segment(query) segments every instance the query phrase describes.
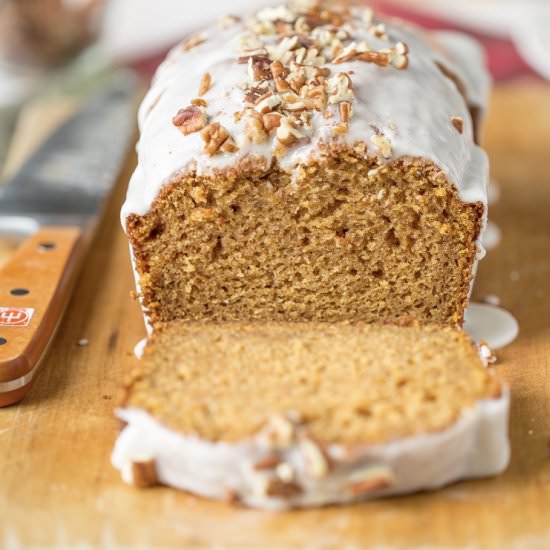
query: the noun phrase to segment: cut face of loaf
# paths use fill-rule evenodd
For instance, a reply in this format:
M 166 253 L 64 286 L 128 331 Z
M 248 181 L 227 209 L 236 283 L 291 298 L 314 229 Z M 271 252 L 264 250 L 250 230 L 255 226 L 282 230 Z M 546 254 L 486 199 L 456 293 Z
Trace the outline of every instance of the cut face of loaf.
M 140 111 L 139 163 L 130 185 L 121 217 L 131 245 L 140 300 L 150 325 L 176 320 L 387 321 L 406 319 L 449 325 L 462 324 L 486 215 L 487 157 L 476 144 L 471 113 L 483 111 L 488 84 L 478 47 L 456 34 L 428 35 L 406 24 L 380 20 L 368 9 L 319 0 L 290 0 L 288 4 L 260 11 L 249 19 L 226 18 L 219 27 L 203 31 L 174 48 L 159 69 Z
M 406 317 L 425 322 L 461 325 L 467 300 L 484 206 L 464 203 L 442 172 L 433 163 L 416 159 L 402 159 L 381 167 L 350 149 L 335 151 L 299 169 L 293 177 L 278 168 L 245 172 L 234 171 L 213 178 L 186 176 L 164 188 L 147 215 L 128 217 L 127 229 L 136 262 L 143 304 L 152 323 L 175 320 L 340 320 L 391 321 Z
M 507 420 L 508 398 L 491 371 L 483 367 L 476 349 L 465 333 L 450 329 L 386 326 L 340 323 L 253 323 L 171 323 L 156 332 L 127 383 L 125 399 L 118 414 L 127 424 L 117 443 L 112 460 L 130 482 L 144 483 L 143 476 L 212 498 L 236 497 L 248 505 L 270 508 L 318 505 L 439 487 L 454 480 L 498 473 L 508 462 Z

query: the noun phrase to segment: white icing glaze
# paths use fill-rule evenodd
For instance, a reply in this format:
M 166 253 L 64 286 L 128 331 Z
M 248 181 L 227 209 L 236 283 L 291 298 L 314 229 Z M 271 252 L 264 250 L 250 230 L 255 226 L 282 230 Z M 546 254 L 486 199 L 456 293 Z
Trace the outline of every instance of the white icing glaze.
M 508 312 L 494 305 L 474 303 L 470 303 L 465 313 L 465 320 L 464 329 L 471 337 L 475 342 L 485 341 L 491 349 L 497 349 L 508 345 L 514 341 L 519 332 L 519 326 L 517 320 Z
M 135 345 L 134 350 L 134 354 L 137 359 L 141 359 L 143 355 L 145 347 L 146 347 L 147 343 L 147 338 L 143 338 Z
M 348 503 L 364 498 L 371 498 L 439 488 L 454 481 L 497 474 L 507 468 L 510 452 L 507 431 L 509 403 L 509 395 L 506 390 L 500 399 L 479 401 L 473 408 L 466 410 L 457 422 L 444 431 L 414 436 L 382 444 L 361 447 L 354 450 L 353 457 L 346 459 L 344 450 L 336 444 L 327 449 L 335 465 L 325 477 L 314 478 L 305 470 L 302 455 L 295 445 L 284 450 L 284 461 L 295 470 L 295 480 L 305 489 L 302 493 L 287 499 L 266 496 L 263 490 L 266 473 L 254 469 L 253 465 L 266 456 L 266 449 L 260 438 L 236 443 L 214 443 L 178 433 L 164 426 L 143 410 L 129 408 L 117 410 L 118 416 L 128 424 L 118 438 L 112 456 L 112 464 L 122 472 L 128 482 L 132 462 L 146 458 L 155 460 L 159 480 L 164 484 L 214 499 L 225 499 L 228 490 L 234 491 L 245 505 L 275 510 L 291 507 L 316 506 L 331 503 Z M 372 468 L 373 475 L 378 471 L 391 474 L 392 483 L 389 487 L 375 491 L 364 497 L 353 496 L 345 489 L 356 474 Z
M 496 203 L 500 199 L 501 191 L 501 186 L 499 182 L 495 178 L 491 177 L 489 180 L 487 191 L 488 193 L 488 204 L 491 205 Z
M 488 221 L 484 233 L 483 231 L 482 242 L 483 247 L 487 250 L 491 250 L 495 248 L 500 244 L 502 235 L 500 229 L 497 224 L 491 221 Z
M 434 60 L 441 61 L 463 78 L 473 103 L 485 104 L 487 81 L 477 48 L 470 41 L 447 33 L 442 39 L 455 53 L 453 60 L 434 50 L 421 32 L 409 25 L 387 22 L 387 33 L 391 41 L 371 36 L 361 19 L 363 11 L 357 8 L 354 12 L 353 33 L 355 41 L 366 40 L 373 49 L 387 48 L 399 41 L 407 43 L 410 49 L 408 69 L 400 70 L 357 61 L 327 66 L 335 73 L 353 71 L 354 113 L 348 133 L 338 138 L 349 145 L 361 140 L 369 145 L 369 153 L 377 152 L 370 142 L 376 126 L 391 142 L 393 153 L 388 159 L 380 158 L 381 164 L 406 155 L 426 158 L 436 163 L 456 186 L 462 199 L 467 202 L 479 201 L 486 205 L 486 158 L 473 141 L 471 120 L 466 104 L 453 83 L 436 67 Z M 243 122 L 235 122 L 233 115 L 243 109 L 243 84 L 248 82 L 247 64 L 237 64 L 243 24 L 239 23 L 225 29 L 213 28 L 203 31 L 206 41 L 186 53 L 179 45 L 173 49 L 159 69 L 149 92 L 144 100 L 139 113 L 141 136 L 138 146 L 139 164 L 130 182 L 127 198 L 122 210 L 122 222 L 130 213 L 145 214 L 165 183 L 182 171 L 194 170 L 199 174 L 212 174 L 215 170 L 234 166 L 244 158 L 255 154 L 270 163 L 273 158 L 274 139 L 261 145 L 246 143 L 243 139 Z M 212 120 L 221 123 L 236 140 L 240 148 L 236 154 L 223 153 L 210 157 L 203 152 L 203 144 L 199 133 L 183 136 L 172 123 L 172 117 L 196 97 L 201 78 L 207 71 L 212 75 L 212 88 L 204 96 L 209 105 L 207 111 Z M 279 161 L 282 168 L 291 172 L 299 165 L 318 156 L 320 143 L 334 141 L 333 127 L 338 117 L 327 119 L 317 112 L 313 118 L 313 132 L 310 142 L 290 149 Z M 461 117 L 465 123 L 462 135 L 451 124 L 451 116 Z
M 485 66 L 485 53 L 479 43 L 468 36 L 462 33 L 451 31 L 438 31 L 433 33 L 434 37 L 442 44 L 449 54 L 449 58 L 446 62 L 449 67 L 461 80 L 465 87 L 469 103 L 473 106 L 479 107 L 484 111 L 488 105 L 491 80 Z

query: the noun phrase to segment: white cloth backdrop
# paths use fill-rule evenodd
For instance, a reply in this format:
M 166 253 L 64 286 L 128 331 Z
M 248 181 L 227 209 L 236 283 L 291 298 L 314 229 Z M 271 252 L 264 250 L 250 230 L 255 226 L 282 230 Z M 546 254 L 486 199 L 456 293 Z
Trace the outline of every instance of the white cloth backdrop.
M 283 0 L 109 0 L 110 4 L 105 23 L 103 42 L 107 50 L 116 58 L 128 59 L 161 50 L 175 43 L 187 33 L 225 14 L 242 12 L 257 6 L 274 4 Z M 511 37 L 529 64 L 542 75 L 550 79 L 550 6 L 550 0 L 391 0 L 400 1 L 409 6 L 420 8 L 490 34 Z
M 238 14 L 255 7 L 275 4 L 280 0 L 109 0 L 109 5 L 103 33 L 103 42 L 107 50 L 116 58 L 134 58 L 171 46 L 188 33 L 226 14 Z

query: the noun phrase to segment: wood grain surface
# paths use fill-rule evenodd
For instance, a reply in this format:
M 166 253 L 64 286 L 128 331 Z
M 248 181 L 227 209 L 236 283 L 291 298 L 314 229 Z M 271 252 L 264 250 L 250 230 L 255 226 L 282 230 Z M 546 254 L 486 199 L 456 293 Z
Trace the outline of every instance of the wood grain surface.
M 118 211 L 134 159 L 128 161 L 116 195 L 99 230 L 58 337 L 30 393 L 20 405 L 0 411 L 0 546 L 117 547 L 157 545 L 167 548 L 294 549 L 431 548 L 550 549 L 550 88 L 539 83 L 518 82 L 498 87 L 494 95 L 486 142 L 503 196 L 490 213 L 503 232 L 503 241 L 482 263 L 475 291 L 477 299 L 492 293 L 519 319 L 521 334 L 514 344 L 499 352 L 498 372 L 509 382 L 512 392 L 511 430 L 512 462 L 506 473 L 495 479 L 458 483 L 436 493 L 395 498 L 353 506 L 287 513 L 267 513 L 228 507 L 163 488 L 140 491 L 123 485 L 108 459 L 119 427 L 112 413 L 121 376 L 134 360 L 131 349 L 144 334 L 139 308 L 129 297 L 132 284 L 126 241 L 119 227 Z M 80 339 L 87 339 L 88 345 L 78 345 Z

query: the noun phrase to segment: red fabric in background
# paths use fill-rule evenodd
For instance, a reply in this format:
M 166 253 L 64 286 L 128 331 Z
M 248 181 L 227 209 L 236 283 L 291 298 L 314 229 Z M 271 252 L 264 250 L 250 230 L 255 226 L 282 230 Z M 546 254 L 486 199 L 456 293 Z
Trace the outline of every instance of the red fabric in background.
M 374 6 L 377 12 L 411 21 L 425 28 L 434 29 L 456 30 L 469 34 L 478 40 L 486 50 L 490 72 L 494 80 L 505 80 L 525 76 L 539 77 L 536 73 L 524 62 L 511 40 L 504 39 L 475 32 L 465 27 L 457 25 L 448 20 L 433 16 L 427 13 L 407 8 L 392 2 L 375 0 L 368 3 Z M 151 77 L 159 63 L 164 59 L 167 51 L 163 51 L 133 64 L 136 69 L 146 76 Z
M 502 38 L 479 33 L 462 26 L 457 25 L 448 20 L 442 19 L 423 12 L 411 9 L 386 1 L 373 2 L 378 12 L 411 21 L 427 29 L 455 30 L 467 33 L 477 39 L 486 50 L 489 68 L 492 76 L 495 80 L 503 80 L 527 75 L 539 77 L 521 57 L 512 41 Z

